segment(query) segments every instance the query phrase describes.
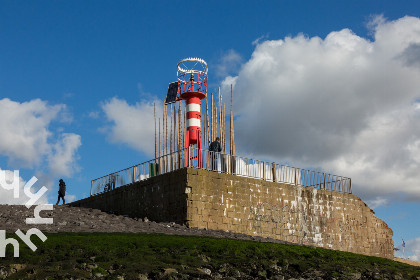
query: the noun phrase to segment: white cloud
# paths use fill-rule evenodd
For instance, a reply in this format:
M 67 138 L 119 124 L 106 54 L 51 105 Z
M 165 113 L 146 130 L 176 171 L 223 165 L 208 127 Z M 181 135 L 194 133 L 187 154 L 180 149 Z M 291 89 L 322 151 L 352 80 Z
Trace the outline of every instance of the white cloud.
M 98 119 L 99 117 L 99 112 L 97 111 L 91 111 L 90 113 L 89 111 L 88 117 L 94 119 Z
M 124 100 L 115 97 L 101 105 L 107 119 L 113 124 L 102 129 L 103 132 L 109 134 L 110 141 L 116 143 L 123 143 L 150 156 L 154 154 L 154 109 L 153 102 L 140 101 L 133 105 L 129 104 Z M 158 116 L 160 116 L 160 106 L 156 106 Z M 162 104 L 159 100 L 156 104 Z
M 49 160 L 50 169 L 52 174 L 56 174 L 62 176 L 70 176 L 74 171 L 78 170 L 78 166 L 75 164 L 78 158 L 77 153 L 78 148 L 81 146 L 81 136 L 73 133 L 63 133 L 60 138 L 53 146 L 53 150 L 54 152 L 50 155 Z
M 230 93 L 230 83 L 234 84 L 234 108 L 236 116 L 235 129 L 238 154 L 245 154 L 282 162 L 288 162 L 301 167 L 321 167 L 327 171 L 352 178 L 355 193 L 369 200 L 380 195 L 383 204 L 390 197 L 397 197 L 420 201 L 420 118 L 419 103 L 415 101 L 420 99 L 420 18 L 405 17 L 394 21 L 387 21 L 376 17 L 373 27 L 374 42 L 358 36 L 348 29 L 332 32 L 324 39 L 317 37 L 308 38 L 302 35 L 259 43 L 249 61 L 244 64 L 236 77 L 227 77 L 222 84 L 223 92 Z
M 50 106 L 44 101 L 37 99 L 22 103 L 16 102 L 5 98 L 0 100 L 0 125 L 2 132 L 2 137 L 0 137 L 0 154 L 6 155 L 11 163 L 27 167 L 31 167 L 41 162 L 44 155 L 50 153 L 50 147 L 48 143 L 48 138 L 52 135 L 48 128 L 49 124 L 63 108 L 63 105 L 58 105 Z
M 366 201 L 367 205 L 371 208 L 374 209 L 380 206 L 388 205 L 389 202 L 388 199 L 380 197 L 377 197 L 370 200 Z
M 8 157 L 9 165 L 15 168 L 28 168 L 44 172 L 44 166 L 50 166 L 50 176 L 70 176 L 75 169 L 76 153 L 80 145 L 80 135 L 69 133 L 54 133 L 48 128 L 53 121 L 66 122 L 71 122 L 72 117 L 66 109 L 65 104 L 50 105 L 45 101 L 37 99 L 21 103 L 5 98 L 0 100 L 0 126 L 2 134 L 0 138 L 0 154 Z
M 240 67 L 243 61 L 243 59 L 241 55 L 234 50 L 230 49 L 222 54 L 218 62 L 215 66 L 214 74 L 220 77 L 225 77 L 228 75 L 236 74 Z
M 262 41 L 268 38 L 268 34 L 264 34 L 266 35 L 263 35 L 259 37 L 252 42 L 252 45 L 255 45 L 253 46 L 257 45 Z

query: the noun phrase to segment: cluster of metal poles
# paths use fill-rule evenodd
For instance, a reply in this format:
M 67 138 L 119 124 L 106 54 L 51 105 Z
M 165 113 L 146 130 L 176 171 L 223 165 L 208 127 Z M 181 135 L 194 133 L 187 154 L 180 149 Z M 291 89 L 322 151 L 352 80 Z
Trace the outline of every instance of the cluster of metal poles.
M 156 113 L 156 102 L 154 105 L 155 144 L 155 158 L 178 151 L 182 150 L 185 146 L 186 114 L 185 104 L 179 101 L 177 109 L 176 103 L 168 104 L 164 104 L 162 117 L 158 117 Z M 203 146 L 207 150 L 210 144 L 219 136 L 222 149 L 222 153 L 226 153 L 227 143 L 228 138 L 226 132 L 227 127 L 226 118 L 226 105 L 223 101 L 223 97 L 219 86 L 217 96 L 212 93 L 205 100 L 202 104 L 202 115 L 201 122 Z M 229 147 L 231 155 L 235 155 L 234 128 L 233 123 L 233 88 L 231 84 L 231 91 L 229 137 Z

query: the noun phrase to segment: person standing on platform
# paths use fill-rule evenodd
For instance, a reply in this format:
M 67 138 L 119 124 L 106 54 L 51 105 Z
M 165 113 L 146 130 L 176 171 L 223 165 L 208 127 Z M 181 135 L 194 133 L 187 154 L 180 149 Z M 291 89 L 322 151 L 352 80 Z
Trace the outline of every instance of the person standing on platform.
M 216 140 L 211 143 L 209 147 L 210 154 L 211 168 L 213 171 L 217 171 L 217 154 L 215 153 L 220 153 L 222 150 L 219 137 L 216 137 Z

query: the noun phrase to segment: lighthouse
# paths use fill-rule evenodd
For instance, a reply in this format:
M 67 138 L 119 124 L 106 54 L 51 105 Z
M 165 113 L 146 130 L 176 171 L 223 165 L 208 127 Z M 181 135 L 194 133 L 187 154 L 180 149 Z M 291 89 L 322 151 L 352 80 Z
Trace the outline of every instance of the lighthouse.
M 189 147 L 194 146 L 197 148 L 197 160 L 199 164 L 202 146 L 201 135 L 201 101 L 206 98 L 207 86 L 207 75 L 208 69 L 207 64 L 203 59 L 197 58 L 187 58 L 178 62 L 177 69 L 178 92 L 177 96 L 177 100 L 185 100 L 186 108 L 185 153 L 185 166 L 188 166 L 189 161 L 191 160 L 191 156 L 189 152 Z

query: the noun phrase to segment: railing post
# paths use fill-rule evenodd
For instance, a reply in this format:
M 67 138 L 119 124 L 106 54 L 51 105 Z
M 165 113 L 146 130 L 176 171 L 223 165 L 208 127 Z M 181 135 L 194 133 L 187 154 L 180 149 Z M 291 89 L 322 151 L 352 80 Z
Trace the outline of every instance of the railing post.
M 92 196 L 93 182 L 93 180 L 91 180 L 91 185 L 90 196 Z
M 263 180 L 266 180 L 265 164 L 264 160 L 263 163 Z
M 277 180 L 276 167 L 274 161 L 272 164 L 273 181 L 273 182 L 277 182 Z
M 349 193 L 352 193 L 352 182 L 351 178 L 349 178 L 350 182 L 350 187 L 349 185 L 350 188 Z
M 132 173 L 132 183 L 136 182 L 135 181 L 135 168 L 133 165 L 132 170 L 133 168 Z

